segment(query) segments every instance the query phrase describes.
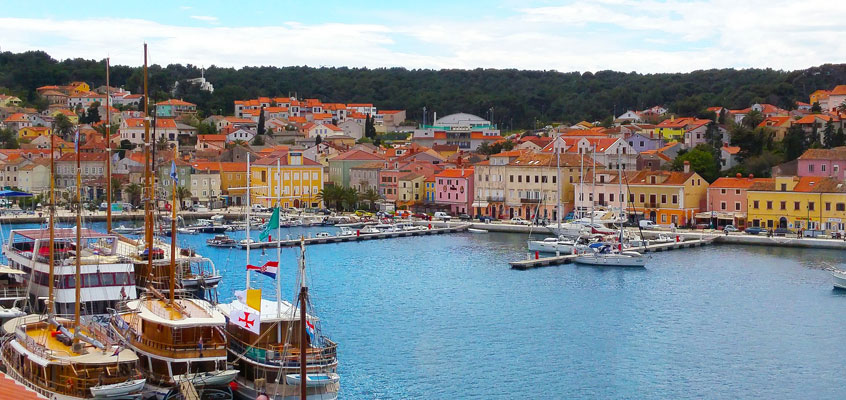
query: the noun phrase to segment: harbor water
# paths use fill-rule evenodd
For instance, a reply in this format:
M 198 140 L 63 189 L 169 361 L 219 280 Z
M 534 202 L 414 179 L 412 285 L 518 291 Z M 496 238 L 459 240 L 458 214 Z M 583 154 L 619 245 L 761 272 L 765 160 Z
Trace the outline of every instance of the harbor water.
M 527 257 L 525 234 L 451 234 L 307 246 L 307 263 L 310 291 L 322 331 L 339 344 L 341 399 L 456 398 L 715 398 L 842 399 L 846 370 L 842 367 L 846 344 L 846 291 L 833 290 L 828 269 L 845 264 L 842 251 L 720 245 L 650 254 L 646 269 L 602 268 L 568 265 L 523 271 L 510 270 L 508 262 Z M 232 300 L 234 291 L 244 287 L 246 250 L 207 248 L 204 241 L 214 235 L 181 235 L 179 245 L 193 247 L 213 260 L 225 278 L 219 289 L 222 301 Z M 283 297 L 290 300 L 295 295 L 296 249 L 282 249 Z M 251 251 L 251 263 L 257 265 L 276 259 L 276 248 Z M 265 297 L 274 297 L 274 280 L 254 273 L 252 282 L 263 289 Z M 313 234 L 334 228 L 283 228 L 283 235 Z M 92 228 L 103 230 L 103 224 L 94 223 Z M 243 231 L 230 236 L 242 240 Z M 3 226 L 4 238 L 11 227 Z

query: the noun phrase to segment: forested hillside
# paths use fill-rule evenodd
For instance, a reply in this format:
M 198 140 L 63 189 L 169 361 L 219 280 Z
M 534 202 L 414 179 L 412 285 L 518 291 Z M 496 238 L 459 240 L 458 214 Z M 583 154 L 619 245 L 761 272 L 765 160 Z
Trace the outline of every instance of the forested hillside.
M 693 115 L 707 106 L 744 108 L 755 102 L 766 102 L 787 108 L 796 100 L 807 101 L 807 95 L 817 89 L 829 89 L 835 85 L 846 83 L 846 65 L 828 65 L 795 71 L 778 71 L 769 69 L 709 70 L 672 74 L 646 74 L 605 71 L 594 73 L 478 69 L 474 70 L 432 70 L 284 67 L 206 68 L 205 77 L 216 87 L 213 95 L 190 88 L 176 95 L 196 104 L 205 115 L 233 111 L 233 100 L 267 96 L 283 96 L 296 93 L 300 98 L 317 97 L 326 102 L 370 102 L 382 109 L 407 109 L 409 119 L 421 119 L 423 106 L 442 115 L 461 111 L 486 116 L 489 109 L 494 107 L 494 121 L 504 126 L 511 124 L 518 129 L 555 121 L 600 120 L 631 108 L 641 109 L 663 104 L 679 115 Z M 95 87 L 105 83 L 104 61 L 77 59 L 57 61 L 42 51 L 20 53 L 0 52 L 0 91 L 11 92 L 30 102 L 35 101 L 35 88 L 45 85 L 63 84 L 73 80 L 83 80 Z M 175 81 L 201 76 L 198 66 L 176 64 L 165 66 L 154 65 L 149 68 L 151 100 L 167 99 Z M 136 93 L 142 92 L 142 68 L 112 65 L 111 83 Z

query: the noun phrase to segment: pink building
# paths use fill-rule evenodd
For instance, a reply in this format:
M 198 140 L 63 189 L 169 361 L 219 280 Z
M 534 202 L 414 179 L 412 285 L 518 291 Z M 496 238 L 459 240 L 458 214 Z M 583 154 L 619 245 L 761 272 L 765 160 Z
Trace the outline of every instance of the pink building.
M 618 177 L 618 171 L 614 170 L 597 170 L 596 175 L 596 183 L 594 186 L 592 173 L 588 173 L 584 178 L 582 184 L 574 183 L 574 198 L 576 210 L 612 210 L 618 213 L 621 207 L 627 207 L 626 199 L 628 198 L 628 183 L 637 175 L 636 171 L 623 172 L 624 179 L 621 186 Z
M 453 215 L 465 213 L 469 214 L 472 208 L 474 188 L 473 168 L 457 168 L 445 170 L 435 175 L 435 203 L 450 206 L 450 211 Z
M 751 175 L 748 177 L 743 177 L 739 174 L 735 177 L 722 177 L 718 179 L 710 185 L 707 194 L 707 209 L 713 218 L 717 219 L 718 226 L 722 226 L 731 224 L 739 228 L 746 227 L 747 207 L 747 191 L 749 187 L 758 182 L 767 182 L 772 183 L 774 179 L 768 178 L 755 178 Z
M 830 149 L 810 149 L 800 156 L 797 163 L 797 175 L 801 177 L 809 176 L 832 177 L 842 180 L 846 179 L 846 147 L 842 146 Z

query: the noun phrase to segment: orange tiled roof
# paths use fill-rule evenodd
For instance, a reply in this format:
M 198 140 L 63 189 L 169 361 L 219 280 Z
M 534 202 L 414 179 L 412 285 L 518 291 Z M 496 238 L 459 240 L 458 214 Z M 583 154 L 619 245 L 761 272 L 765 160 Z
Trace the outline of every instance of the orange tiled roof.
M 753 184 L 761 182 L 764 183 L 771 183 L 775 181 L 771 178 L 760 178 L 738 177 L 720 177 L 711 184 L 709 188 L 738 188 L 743 189 L 751 187 Z
M 446 169 L 435 175 L 436 177 L 447 178 L 455 178 L 468 177 L 473 175 L 474 169 L 472 168 L 456 168 L 452 169 Z
M 837 85 L 836 87 L 829 92 L 829 95 L 846 95 L 846 85 Z

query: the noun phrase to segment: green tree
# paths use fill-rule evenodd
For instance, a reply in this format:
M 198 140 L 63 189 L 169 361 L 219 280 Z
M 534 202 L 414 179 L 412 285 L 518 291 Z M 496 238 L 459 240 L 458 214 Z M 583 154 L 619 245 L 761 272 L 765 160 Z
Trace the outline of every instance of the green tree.
M 262 135 L 257 135 L 259 134 L 255 135 L 253 141 L 252 140 L 252 145 L 258 146 L 262 146 L 265 145 L 265 142 Z
M 705 144 L 701 144 L 683 154 L 679 154 L 673 162 L 672 169 L 679 171 L 683 170 L 685 161 L 689 161 L 691 170 L 697 173 L 709 182 L 712 182 L 719 177 L 720 167 L 719 159 L 715 159 L 714 155 L 715 151 L 711 146 Z
M 176 194 L 175 192 L 179 205 L 179 209 L 182 209 L 184 203 L 184 199 L 193 197 L 191 192 L 187 187 L 183 186 L 177 186 L 176 189 Z
M 257 127 L 257 135 L 261 135 L 265 134 L 266 130 L 265 127 L 265 123 L 264 106 L 261 106 L 259 119 Z
M 726 125 L 726 120 L 727 112 L 725 108 L 721 108 L 718 119 L 718 123 L 721 125 Z
M 115 201 L 120 200 L 121 196 L 121 193 L 122 183 L 120 179 L 113 177 L 112 176 L 111 180 L 112 200 Z
M 318 193 L 316 197 L 321 200 L 322 200 L 325 205 L 330 205 L 337 210 L 342 210 L 341 205 L 343 198 L 343 188 L 338 186 L 329 184 L 324 186 Z
M 809 146 L 802 128 L 798 125 L 792 125 L 787 131 L 783 140 L 782 141 L 783 152 L 784 152 L 786 161 L 791 161 L 796 159 L 806 151 Z
M 837 132 L 831 119 L 825 125 L 823 136 L 823 144 L 825 148 L 832 148 L 837 146 L 842 145 L 842 143 L 838 143 Z
M 315 145 L 320 145 L 318 144 L 322 143 L 322 137 L 319 135 L 318 134 L 315 138 Z
M 216 124 L 212 123 L 208 123 L 202 122 L 197 126 L 198 132 L 198 134 L 204 135 L 207 134 L 217 134 Z
M 707 126 L 705 134 L 706 143 L 715 148 L 715 149 L 719 149 L 723 147 L 723 139 L 722 134 L 716 122 L 712 121 Z
M 166 150 L 168 149 L 169 145 L 169 143 L 165 135 L 163 135 L 159 137 L 159 138 L 156 142 L 156 149 L 161 151 Z
M 742 124 L 752 129 L 756 128 L 762 121 L 763 121 L 764 117 L 762 113 L 756 110 L 750 110 L 744 118 L 743 117 Z
M 139 204 L 142 191 L 142 187 L 135 183 L 127 185 L 126 192 L 133 207 L 137 207 Z
M 69 120 L 65 114 L 60 113 L 56 115 L 53 121 L 53 130 L 55 134 L 57 134 L 64 139 L 68 140 L 74 127 L 72 122 Z
M 378 201 L 382 198 L 377 191 L 372 188 L 369 188 L 363 192 L 359 193 L 359 200 L 365 202 L 369 205 L 369 210 L 374 210 L 377 201 Z
M 822 112 L 822 110 L 820 105 L 818 102 L 814 102 L 812 106 L 811 107 L 811 112 L 817 114 Z
M 16 132 L 11 128 L 8 127 L 0 130 L 0 143 L 4 149 L 16 149 L 20 148 Z

